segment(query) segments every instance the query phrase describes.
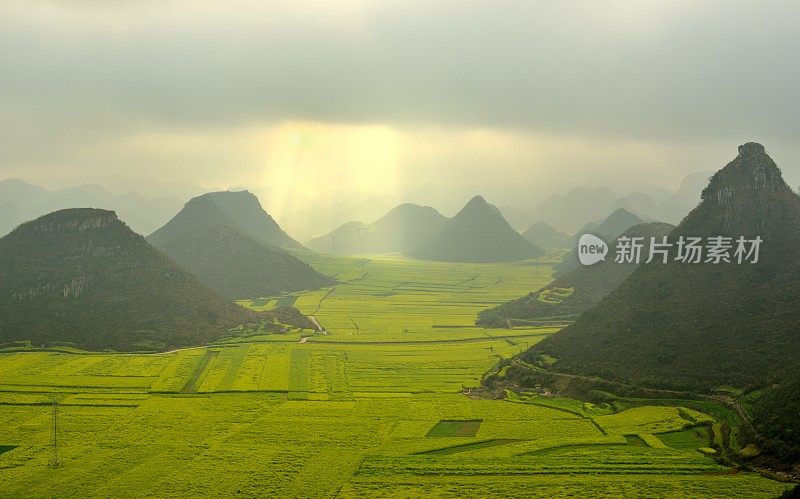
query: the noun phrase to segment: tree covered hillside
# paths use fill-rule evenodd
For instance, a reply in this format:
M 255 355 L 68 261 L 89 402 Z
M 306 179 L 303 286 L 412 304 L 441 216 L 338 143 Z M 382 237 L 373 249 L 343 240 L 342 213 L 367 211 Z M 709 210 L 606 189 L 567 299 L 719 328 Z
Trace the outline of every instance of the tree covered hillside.
M 640 266 L 622 286 L 578 319 L 576 323 L 533 347 L 523 358 L 534 362 L 541 354 L 556 357 L 553 369 L 656 386 L 707 390 L 723 385 L 746 387 L 762 386 L 788 373 L 800 357 L 800 335 L 796 326 L 800 321 L 800 200 L 783 181 L 780 171 L 761 145 L 749 143 L 740 147 L 738 156 L 714 176 L 703 193 L 701 204 L 689 214 L 671 235 L 673 243 L 681 236 L 764 238 L 758 263 L 685 263 L 675 260 L 678 251 L 674 246 L 668 264 L 657 262 Z
M 629 276 L 635 271 L 638 265 L 634 263 L 619 263 L 615 262 L 616 244 L 612 242 L 606 259 L 591 266 L 579 266 L 546 286 L 523 297 L 481 312 L 476 324 L 487 327 L 508 327 L 525 324 L 531 321 L 546 319 L 562 319 L 571 320 L 592 307 L 616 289 Z M 647 242 L 642 254 L 647 255 L 650 237 L 660 238 L 669 234 L 675 227 L 668 224 L 654 222 L 635 226 L 624 233 L 625 237 L 644 237 Z
M 95 209 L 68 209 L 49 214 L 22 225 L 0 240 L 0 331 L 0 342 L 8 344 L 29 339 L 33 345 L 71 345 L 90 350 L 157 350 L 208 343 L 228 334 L 230 328 L 243 324 L 273 322 L 274 315 L 256 314 L 218 295 L 153 247 L 141 236 L 132 231 L 110 211 Z

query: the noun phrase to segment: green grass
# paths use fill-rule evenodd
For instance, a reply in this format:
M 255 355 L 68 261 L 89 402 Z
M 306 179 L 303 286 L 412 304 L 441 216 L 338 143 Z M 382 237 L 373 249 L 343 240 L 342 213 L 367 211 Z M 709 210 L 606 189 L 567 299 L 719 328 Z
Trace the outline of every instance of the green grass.
M 686 430 L 674 431 L 660 434 L 659 439 L 671 448 L 679 449 L 694 450 L 709 446 L 710 440 L 709 427 L 697 427 Z
M 671 406 L 621 407 L 619 411 L 574 400 L 529 394 L 509 400 L 470 399 L 461 392 L 479 386 L 481 377 L 498 363 L 557 331 L 554 327 L 524 327 L 489 331 L 472 327 L 478 310 L 535 290 L 550 281 L 551 267 L 540 262 L 485 265 L 430 263 L 391 258 L 376 260 L 298 254 L 340 282 L 335 287 L 290 296 L 303 313 L 313 313 L 330 334 L 315 334 L 302 344 L 299 333 L 232 338 L 213 346 L 158 354 L 130 354 L 36 351 L 0 353 L 0 445 L 9 451 L 0 453 L 0 497 L 92 496 L 397 497 L 578 496 L 770 497 L 778 495 L 786 486 L 751 473 L 734 473 L 697 451 L 690 434 L 710 418 L 677 402 Z M 49 468 L 52 399 L 59 400 L 60 468 Z M 630 445 L 626 435 L 646 438 L 663 446 Z M 278 306 L 276 297 L 248 303 L 255 309 Z

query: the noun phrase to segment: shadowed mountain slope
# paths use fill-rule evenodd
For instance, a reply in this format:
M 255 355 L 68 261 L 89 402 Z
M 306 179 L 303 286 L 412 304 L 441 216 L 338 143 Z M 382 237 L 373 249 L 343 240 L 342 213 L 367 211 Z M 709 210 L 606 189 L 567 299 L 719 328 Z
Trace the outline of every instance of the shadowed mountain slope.
M 456 262 L 496 262 L 521 260 L 540 256 L 545 252 L 525 239 L 509 225 L 495 206 L 488 204 L 481 196 L 475 196 L 463 208 L 426 242 L 410 251 L 409 256 L 421 259 Z
M 622 208 L 616 210 L 612 213 L 600 223 L 590 223 L 584 226 L 575 236 L 572 240 L 570 245 L 572 249 L 565 257 L 563 262 L 556 266 L 555 277 L 561 277 L 580 266 L 577 256 L 574 250 L 581 235 L 588 233 L 594 234 L 609 243 L 629 229 L 645 222 L 637 216 Z
M 532 226 L 522 233 L 522 236 L 536 246 L 541 248 L 552 249 L 562 249 L 570 247 L 573 239 L 570 235 L 559 232 L 544 221 L 537 221 Z
M 553 383 L 553 372 L 582 376 L 582 380 L 619 382 L 636 389 L 652 387 L 699 393 L 726 387 L 754 390 L 750 402 L 756 436 L 744 437 L 768 451 L 767 464 L 773 455 L 785 464 L 800 461 L 800 437 L 798 422 L 800 375 L 800 257 L 800 198 L 786 185 L 779 169 L 760 144 L 748 143 L 740 146 L 738 156 L 712 177 L 697 206 L 669 236 L 673 243 L 684 237 L 733 237 L 732 263 L 707 262 L 694 264 L 680 262 L 676 248 L 670 254 L 670 262 L 641 265 L 620 287 L 568 327 L 537 344 L 519 357 L 527 364 L 515 364 L 508 372 L 508 378 L 520 384 Z M 750 240 L 762 238 L 758 259 L 736 263 L 735 242 L 740 236 Z
M 0 342 L 31 340 L 34 345 L 51 344 L 71 344 L 88 349 L 160 349 L 205 343 L 218 339 L 231 327 L 244 323 L 257 321 L 259 316 L 219 296 L 147 243 L 143 237 L 133 232 L 110 211 L 95 209 L 69 209 L 53 213 L 23 224 L 0 241 Z
M 210 193 L 194 198 L 166 225 L 147 238 L 150 243 L 162 250 L 177 263 L 198 276 L 200 280 L 219 293 L 232 298 L 253 298 L 322 287 L 333 283 L 332 279 L 316 272 L 308 265 L 279 247 L 281 243 L 289 247 L 300 247 L 298 243 L 288 237 L 263 209 L 255 196 L 246 191 Z
M 609 253 L 605 260 L 590 266 L 579 266 L 546 286 L 521 298 L 481 312 L 477 324 L 487 327 L 507 327 L 537 320 L 557 318 L 572 319 L 592 307 L 618 287 L 634 272 L 638 265 L 634 263 L 619 263 L 615 262 L 616 242 L 609 246 Z M 649 242 L 651 237 L 657 237 L 659 241 L 676 227 L 672 225 L 656 222 L 634 226 L 625 232 L 624 236 L 645 238 L 645 245 L 641 255 L 649 255 Z
M 333 284 L 334 280 L 313 270 L 310 266 L 284 250 L 266 245 L 254 239 L 237 228 L 226 225 L 197 226 L 191 232 L 185 232 L 159 246 L 167 255 L 182 267 L 192 272 L 205 284 L 224 296 L 234 299 L 266 297 L 283 293 L 317 288 Z
M 759 144 L 749 143 L 739 147 L 739 155 L 713 177 L 702 195 L 702 201 L 670 235 L 673 243 L 679 236 L 763 238 L 758 263 L 709 263 L 691 264 L 674 261 L 678 251 L 673 247 L 669 264 L 653 263 L 640 266 L 618 289 L 570 326 L 540 343 L 523 355 L 524 360 L 535 361 L 542 355 L 556 357 L 555 370 L 661 387 L 709 390 L 726 384 L 744 388 L 762 386 L 782 377 L 797 366 L 800 355 L 800 334 L 796 326 L 800 321 L 800 200 L 783 181 L 780 170 Z
M 262 207 L 257 197 L 248 191 L 222 191 L 202 195 L 191 199 L 175 217 L 147 238 L 152 244 L 160 246 L 175 238 L 200 226 L 224 225 L 237 228 L 254 239 L 263 243 L 279 247 L 298 249 L 303 247 L 282 230 L 274 220 Z

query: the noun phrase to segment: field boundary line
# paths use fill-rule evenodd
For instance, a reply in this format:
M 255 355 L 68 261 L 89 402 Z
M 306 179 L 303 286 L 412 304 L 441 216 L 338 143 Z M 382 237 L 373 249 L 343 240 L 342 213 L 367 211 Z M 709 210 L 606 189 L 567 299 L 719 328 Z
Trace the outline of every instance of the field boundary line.
M 218 356 L 220 352 L 217 350 L 207 350 L 192 376 L 180 391 L 180 393 L 185 394 L 196 393 L 197 385 L 204 372 L 212 360 Z

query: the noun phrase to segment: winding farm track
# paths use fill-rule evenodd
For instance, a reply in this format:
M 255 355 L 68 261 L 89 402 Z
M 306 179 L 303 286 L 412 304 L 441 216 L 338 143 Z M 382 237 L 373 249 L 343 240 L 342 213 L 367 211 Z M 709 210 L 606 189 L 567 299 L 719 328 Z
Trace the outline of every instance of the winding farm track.
M 310 317 L 313 317 L 313 314 L 315 314 L 319 312 L 323 303 L 323 301 L 327 298 L 336 290 L 336 286 L 333 286 L 319 301 L 316 308 Z
M 316 343 L 321 343 L 335 345 L 368 345 L 381 346 L 386 345 L 391 346 L 414 345 L 439 344 L 466 343 L 474 343 L 490 341 L 512 341 L 518 339 L 525 339 L 537 337 L 546 336 L 546 334 L 534 334 L 532 335 L 500 336 L 486 336 L 466 338 L 421 340 L 411 341 L 313 341 Z
M 317 327 L 318 331 L 324 334 L 327 334 L 327 332 L 321 325 L 318 321 L 315 316 L 311 315 L 307 316 L 311 322 Z

